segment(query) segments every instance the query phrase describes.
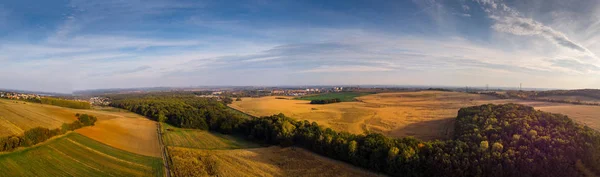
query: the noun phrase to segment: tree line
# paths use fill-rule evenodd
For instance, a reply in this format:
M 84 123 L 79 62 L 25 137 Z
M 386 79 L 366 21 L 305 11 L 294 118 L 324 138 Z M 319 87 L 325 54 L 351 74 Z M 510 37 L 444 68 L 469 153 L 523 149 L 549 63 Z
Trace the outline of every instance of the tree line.
M 63 99 L 48 97 L 42 97 L 40 98 L 33 98 L 25 99 L 24 101 L 32 102 L 37 103 L 52 105 L 63 107 L 78 109 L 91 109 L 91 105 L 89 102 L 70 100 Z
M 378 133 L 370 133 L 359 135 L 336 131 L 321 126 L 314 122 L 293 120 L 282 114 L 258 118 L 249 118 L 229 113 L 222 103 L 209 99 L 189 100 L 185 98 L 154 98 L 124 99 L 113 103 L 117 106 L 160 119 L 162 114 L 167 122 L 173 125 L 188 128 L 197 128 L 241 135 L 258 142 L 273 145 L 302 147 L 322 155 L 339 160 L 373 171 L 395 176 L 580 176 L 583 171 L 591 171 L 596 174 L 600 174 L 600 136 L 598 132 L 587 127 L 577 124 L 564 115 L 536 111 L 531 107 L 514 104 L 496 105 L 490 104 L 460 109 L 456 121 L 454 139 L 443 141 L 422 141 L 411 137 L 401 138 L 390 138 Z
M 28 147 L 45 141 L 55 136 L 64 134 L 71 131 L 87 126 L 93 126 L 97 120 L 97 118 L 93 116 L 85 114 L 77 114 L 75 115 L 78 119 L 71 123 L 63 123 L 60 128 L 50 129 L 42 127 L 38 127 L 27 130 L 21 135 L 16 135 L 5 137 L 0 137 L 0 151 L 11 151 L 19 147 Z
M 311 100 L 310 104 L 325 104 L 336 103 L 341 102 L 341 99 L 337 98 L 333 98 L 331 99 L 325 99 Z

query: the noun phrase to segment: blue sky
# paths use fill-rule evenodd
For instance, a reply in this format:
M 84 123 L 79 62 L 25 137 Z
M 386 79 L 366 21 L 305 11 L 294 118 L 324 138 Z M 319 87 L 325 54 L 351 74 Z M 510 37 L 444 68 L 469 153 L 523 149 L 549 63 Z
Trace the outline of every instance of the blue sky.
M 431 0 L 399 1 L 281 1 L 260 0 L 248 1 L 163 1 L 108 0 L 98 1 L 75 0 L 38 1 L 26 0 L 7 0 L 0 3 L 0 88 L 61 92 L 85 89 L 173 86 L 239 85 L 388 84 L 406 85 L 499 86 L 517 87 L 520 82 L 527 87 L 563 88 L 600 88 L 600 61 L 597 55 L 600 51 L 600 3 L 594 0 L 540 0 L 518 1 L 478 0 L 439 1 Z

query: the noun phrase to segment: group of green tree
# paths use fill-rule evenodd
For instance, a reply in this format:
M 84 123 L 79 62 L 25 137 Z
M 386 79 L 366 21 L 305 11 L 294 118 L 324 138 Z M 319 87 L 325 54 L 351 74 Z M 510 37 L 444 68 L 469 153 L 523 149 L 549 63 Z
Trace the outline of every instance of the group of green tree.
M 413 138 L 390 138 L 378 133 L 370 133 L 359 135 L 336 131 L 321 126 L 314 122 L 293 120 L 282 114 L 258 118 L 246 118 L 232 113 L 220 102 L 209 99 L 190 99 L 183 97 L 146 97 L 120 100 L 113 102 L 113 106 L 127 109 L 181 127 L 218 131 L 224 133 L 236 133 L 265 144 L 302 147 L 331 158 L 347 162 L 360 167 L 394 176 L 579 176 L 584 170 L 600 174 L 600 136 L 598 132 L 575 123 L 564 115 L 536 111 L 531 107 L 515 104 L 495 105 L 491 104 L 460 109 L 456 121 L 454 137 L 450 140 L 423 141 Z
M 341 99 L 337 98 L 333 98 L 331 99 L 323 99 L 315 100 L 311 100 L 310 104 L 328 104 L 341 102 Z
M 26 131 L 21 135 L 16 135 L 5 137 L 0 137 L 0 151 L 11 151 L 19 147 L 28 147 L 45 141 L 55 136 L 64 134 L 69 131 L 71 131 L 87 126 L 93 126 L 97 120 L 97 118 L 93 116 L 85 114 L 75 114 L 78 119 L 71 123 L 63 123 L 60 128 L 51 129 L 40 127 L 33 128 Z
M 78 109 L 91 109 L 91 104 L 88 102 L 72 100 L 63 99 L 50 97 L 43 97 L 39 98 L 34 98 L 26 99 L 25 101 L 37 103 L 52 105 L 63 107 Z
M 162 94 L 140 95 L 130 94 L 132 95 L 118 95 L 110 97 L 112 101 L 110 105 L 114 107 L 121 108 L 137 113 L 158 121 L 165 122 L 172 125 L 183 128 L 191 128 L 205 130 L 217 131 L 223 133 L 230 133 L 234 131 L 241 122 L 249 117 L 244 114 L 227 107 L 223 102 L 228 100 L 219 100 L 216 98 L 200 98 L 193 95 L 183 94 L 168 95 Z

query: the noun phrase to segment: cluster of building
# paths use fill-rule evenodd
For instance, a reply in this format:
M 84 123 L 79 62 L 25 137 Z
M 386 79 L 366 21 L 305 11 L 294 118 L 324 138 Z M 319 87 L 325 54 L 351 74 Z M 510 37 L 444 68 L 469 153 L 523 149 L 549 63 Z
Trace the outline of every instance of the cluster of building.
M 351 91 L 361 88 L 349 87 L 339 87 L 325 86 L 313 87 L 307 86 L 309 87 L 257 87 L 229 88 L 223 88 L 205 89 L 187 90 L 192 91 L 199 97 L 208 98 L 218 98 L 216 99 L 227 97 L 233 98 L 240 97 L 251 97 L 274 96 L 302 96 L 312 94 L 327 93 L 332 92 Z
M 89 99 L 89 102 L 93 105 L 97 105 L 106 106 L 110 104 L 110 100 L 108 98 L 102 97 L 93 97 Z
M 26 94 L 22 93 L 8 92 L 0 92 L 0 98 L 13 99 L 40 99 L 40 96 L 35 94 Z
M 309 94 L 323 93 L 330 92 L 340 92 L 344 90 L 344 88 L 342 87 L 332 87 L 330 88 L 316 88 L 296 89 L 298 88 L 292 89 L 277 89 L 271 90 L 271 94 L 273 95 L 277 95 L 296 96 L 303 96 Z

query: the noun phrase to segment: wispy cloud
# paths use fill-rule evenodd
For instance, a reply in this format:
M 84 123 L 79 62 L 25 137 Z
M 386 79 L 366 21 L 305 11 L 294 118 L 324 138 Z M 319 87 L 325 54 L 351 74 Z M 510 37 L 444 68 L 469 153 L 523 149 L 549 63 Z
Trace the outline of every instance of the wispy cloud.
M 350 65 L 334 66 L 330 66 L 324 65 L 326 66 L 320 66 L 316 68 L 305 70 L 300 71 L 300 73 L 318 73 L 339 72 L 375 72 L 390 71 L 394 70 L 392 68 L 378 67 L 369 66 L 355 65 Z
M 495 24 L 491 27 L 496 31 L 508 33 L 516 35 L 527 36 L 538 36 L 543 37 L 551 41 L 560 46 L 570 49 L 575 50 L 590 56 L 597 58 L 595 54 L 585 47 L 570 39 L 564 34 L 533 19 L 524 17 L 516 10 L 508 6 L 500 1 L 496 2 L 495 0 L 474 0 L 480 3 L 491 19 L 495 20 Z

